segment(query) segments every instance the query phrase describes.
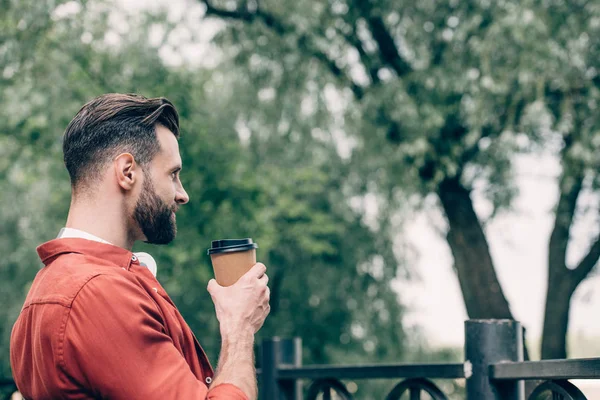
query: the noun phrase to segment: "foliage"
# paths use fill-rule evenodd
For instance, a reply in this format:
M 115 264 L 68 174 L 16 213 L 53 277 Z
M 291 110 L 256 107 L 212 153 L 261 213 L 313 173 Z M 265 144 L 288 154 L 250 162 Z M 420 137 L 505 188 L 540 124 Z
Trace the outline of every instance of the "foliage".
M 163 29 L 165 41 L 176 26 L 161 10 L 127 16 L 125 23 L 114 24 L 115 15 L 123 17 L 111 4 L 99 2 L 61 4 L 34 2 L 40 10 L 40 19 L 33 19 L 45 29 L 18 34 L 33 2 L 7 2 L 2 21 L 8 28 L 0 49 L 19 49 L 1 60 L 4 71 L 0 101 L 0 160 L 1 226 L 0 295 L 2 303 L 0 331 L 1 373 L 9 377 L 8 339 L 30 283 L 40 265 L 34 247 L 54 237 L 64 223 L 69 203 L 70 187 L 61 160 L 61 134 L 70 119 L 85 101 L 104 92 L 135 92 L 150 96 L 165 96 L 174 102 L 181 114 L 182 135 L 180 145 L 184 168 L 181 176 L 192 201 L 178 213 L 179 234 L 174 244 L 160 248 L 141 245 L 135 249 L 151 252 L 158 261 L 158 277 L 214 361 L 220 344 L 213 307 L 205 288 L 213 273 L 206 252 L 211 239 L 227 237 L 253 237 L 259 244 L 259 258 L 269 266 L 272 294 L 272 314 L 261 332 L 262 336 L 303 336 L 305 362 L 344 362 L 343 350 L 376 360 L 404 353 L 404 334 L 401 328 L 402 309 L 389 285 L 398 268 L 388 224 L 367 225 L 360 210 L 350 207 L 343 192 L 348 167 L 331 143 L 319 143 L 317 152 L 296 143 L 294 138 L 284 135 L 250 143 L 239 138 L 239 94 L 236 90 L 237 71 L 222 69 L 214 71 L 186 63 L 172 66 L 159 54 L 163 42 L 155 43 L 147 39 L 158 24 Z
M 248 85 L 260 101 L 267 89 L 276 94 L 251 110 L 256 132 L 276 132 L 268 128 L 282 123 L 297 135 L 306 135 L 303 122 L 314 114 L 320 115 L 310 134 L 319 143 L 323 132 L 344 132 L 341 142 L 352 144 L 349 177 L 354 191 L 378 194 L 381 207 L 391 214 L 413 194 L 419 194 L 417 201 L 431 195 L 437 196 L 448 220 L 448 243 L 452 250 L 467 309 L 471 318 L 507 318 L 512 316 L 497 279 L 483 227 L 497 212 L 509 209 L 516 192 L 512 163 L 515 153 L 542 151 L 560 157 L 563 168 L 559 184 L 561 199 L 558 204 L 553 234 L 549 242 L 549 293 L 544 335 L 547 343 L 544 357 L 564 357 L 569 300 L 578 283 L 585 278 L 600 256 L 600 241 L 594 237 L 587 257 L 574 267 L 567 268 L 565 255 L 576 203 L 585 177 L 595 191 L 597 178 L 598 112 L 600 80 L 597 69 L 599 54 L 600 7 L 593 1 L 490 1 L 460 2 L 455 0 L 407 2 L 360 0 L 315 1 L 240 1 L 202 0 L 207 18 L 225 21 L 227 26 L 215 40 L 243 76 L 249 76 Z M 476 216 L 470 196 L 476 185 L 492 206 L 490 215 Z M 287 113 L 272 113 L 288 100 L 301 107 L 286 108 Z M 569 288 L 558 293 L 562 282 L 568 282 Z

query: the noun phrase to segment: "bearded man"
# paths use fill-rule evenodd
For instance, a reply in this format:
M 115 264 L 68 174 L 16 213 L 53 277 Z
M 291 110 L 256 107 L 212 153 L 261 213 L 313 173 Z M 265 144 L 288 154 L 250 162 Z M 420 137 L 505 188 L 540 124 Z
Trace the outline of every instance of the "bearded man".
M 215 374 L 202 348 L 174 304 L 156 278 L 156 263 L 147 253 L 134 254 L 131 250 L 136 240 L 165 245 L 176 237 L 176 211 L 190 200 L 179 179 L 182 165 L 178 144 L 179 132 L 179 116 L 173 104 L 164 98 L 146 98 L 138 95 L 108 94 L 96 98 L 84 105 L 67 127 L 63 142 L 64 161 L 71 179 L 72 199 L 66 224 L 57 238 L 39 246 L 37 251 L 44 265 L 35 278 L 11 335 L 11 364 L 18 389 L 26 399 L 257 399 L 257 389 L 253 350 L 254 338 L 269 312 L 269 292 L 265 265 L 258 263 L 234 285 L 221 288 L 213 278 L 208 285 L 219 322 L 222 341 L 218 370 Z

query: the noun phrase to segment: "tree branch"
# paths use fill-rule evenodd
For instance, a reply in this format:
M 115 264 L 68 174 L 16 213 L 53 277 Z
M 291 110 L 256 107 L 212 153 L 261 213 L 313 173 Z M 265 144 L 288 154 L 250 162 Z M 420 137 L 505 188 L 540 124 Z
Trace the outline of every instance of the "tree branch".
M 307 51 L 314 58 L 318 60 L 329 69 L 332 74 L 342 82 L 350 87 L 355 97 L 359 100 L 364 96 L 364 89 L 350 78 L 348 74 L 339 67 L 337 65 L 327 54 L 317 49 L 313 42 L 312 43 L 307 35 L 301 35 L 297 40 L 298 47 Z
M 312 57 L 316 59 L 320 62 L 337 78 L 345 84 L 349 86 L 357 99 L 361 99 L 364 94 L 364 89 L 359 85 L 341 68 L 336 63 L 328 54 L 321 50 L 317 46 L 308 34 L 299 34 L 296 29 L 292 26 L 285 24 L 272 14 L 258 7 L 254 10 L 243 9 L 229 10 L 220 9 L 213 6 L 209 0 L 200 0 L 206 7 L 206 15 L 211 15 L 219 17 L 223 19 L 229 19 L 241 21 L 248 23 L 253 23 L 258 20 L 262 22 L 267 27 L 280 36 L 292 34 L 296 36 L 296 43 L 299 48 L 304 50 Z
M 390 66 L 396 73 L 398 77 L 402 77 L 412 71 L 411 67 L 401 56 L 393 38 L 389 32 L 381 16 L 375 13 L 370 0 L 354 0 L 355 3 L 365 17 L 372 35 L 378 45 L 382 60 Z
M 600 234 L 591 247 L 587 255 L 581 260 L 577 266 L 572 272 L 575 278 L 575 284 L 577 285 L 587 277 L 598 261 L 600 257 Z
M 352 30 L 352 34 L 348 34 L 343 32 L 339 29 L 335 29 L 339 34 L 343 36 L 347 43 L 358 51 L 361 61 L 371 80 L 372 84 L 378 84 L 380 80 L 377 74 L 379 69 L 371 58 L 369 54 L 367 54 L 361 41 L 357 36 L 356 29 L 353 25 Z
M 555 215 L 555 220 L 549 243 L 549 281 L 558 276 L 563 276 L 568 270 L 566 267 L 566 255 L 569 238 L 569 231 L 573 221 L 578 197 L 583 187 L 584 172 L 584 166 L 581 160 L 571 157 L 570 151 L 581 133 L 581 124 L 575 119 L 574 125 L 571 131 L 565 134 L 563 138 L 564 145 L 561 151 L 562 171 L 559 183 L 559 189 L 560 195 Z M 559 92 L 553 94 L 555 112 L 562 112 L 570 103 L 572 96 L 566 93 Z
M 251 23 L 258 19 L 262 20 L 263 23 L 280 35 L 288 33 L 288 28 L 286 27 L 271 14 L 257 7 L 255 11 L 236 9 L 238 10 L 225 10 L 214 7 L 209 0 L 200 0 L 206 7 L 206 15 L 212 15 L 227 19 L 242 20 L 242 21 Z
M 343 37 L 348 44 L 356 49 L 359 54 L 360 59 L 365 70 L 369 76 L 372 84 L 377 85 L 380 81 L 378 74 L 378 72 L 382 65 L 377 56 L 368 53 L 363 42 L 359 36 L 357 31 L 359 21 L 364 20 L 359 10 L 352 8 L 344 15 L 343 20 L 350 28 L 350 32 L 347 32 L 340 28 L 337 24 L 333 24 L 339 35 Z M 335 17 L 334 13 L 330 13 L 331 17 Z
M 482 37 L 486 35 L 488 28 L 492 25 L 493 17 L 489 11 L 481 12 L 482 19 L 477 27 L 469 32 L 464 40 L 464 43 L 469 43 L 472 38 L 476 36 Z M 433 41 L 432 49 L 434 49 L 431 64 L 437 66 L 444 62 L 444 55 L 449 43 L 438 36 L 438 39 Z M 444 17 L 436 27 L 436 29 L 441 30 L 443 29 L 446 23 L 445 19 Z M 448 14 L 452 11 L 448 10 Z
M 576 207 L 577 199 L 582 188 L 583 180 L 583 171 L 578 168 L 572 175 L 567 170 L 567 166 L 563 166 L 563 170 L 561 178 L 559 182 L 560 194 L 555 217 L 554 226 L 550 237 L 549 246 L 549 274 L 555 274 L 559 273 L 566 268 L 566 255 L 569 238 L 569 232 L 574 216 Z M 566 144 L 565 149 L 571 147 Z

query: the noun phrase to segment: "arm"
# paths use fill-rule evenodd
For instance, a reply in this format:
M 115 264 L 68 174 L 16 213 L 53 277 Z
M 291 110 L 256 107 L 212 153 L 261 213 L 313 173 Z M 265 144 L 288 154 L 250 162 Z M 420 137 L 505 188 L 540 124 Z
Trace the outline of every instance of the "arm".
M 270 293 L 267 283 L 266 267 L 262 264 L 258 263 L 236 283 L 229 287 L 223 287 L 218 285 L 214 279 L 209 282 L 208 289 L 214 302 L 222 338 L 222 345 L 218 368 L 212 387 L 225 383 L 229 383 L 238 387 L 252 400 L 257 399 L 258 393 L 254 360 L 254 335 L 262 326 L 270 310 L 269 301 Z
M 90 280 L 74 299 L 68 319 L 64 323 L 64 338 L 57 349 L 58 365 L 66 382 L 73 382 L 87 391 L 90 397 L 120 399 L 142 398 L 150 400 L 177 399 L 228 399 L 245 400 L 247 396 L 238 388 L 231 385 L 212 386 L 211 390 L 193 374 L 183 357 L 175 347 L 165 329 L 163 316 L 158 307 L 143 289 L 124 277 L 101 275 Z

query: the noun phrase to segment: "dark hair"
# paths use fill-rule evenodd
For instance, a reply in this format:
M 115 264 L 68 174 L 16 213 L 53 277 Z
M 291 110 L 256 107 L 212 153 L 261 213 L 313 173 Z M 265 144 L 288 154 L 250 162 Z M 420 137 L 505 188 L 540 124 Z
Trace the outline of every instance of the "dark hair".
M 165 98 L 147 98 L 140 95 L 111 93 L 94 98 L 82 107 L 67 127 L 64 136 L 63 144 L 64 162 L 70 175 L 72 187 L 86 186 L 98 178 L 103 167 L 121 152 L 131 152 L 137 163 L 144 167 L 151 160 L 161 148 L 156 135 L 155 125 L 160 124 L 169 129 L 175 136 L 179 138 L 179 116 L 173 104 Z

